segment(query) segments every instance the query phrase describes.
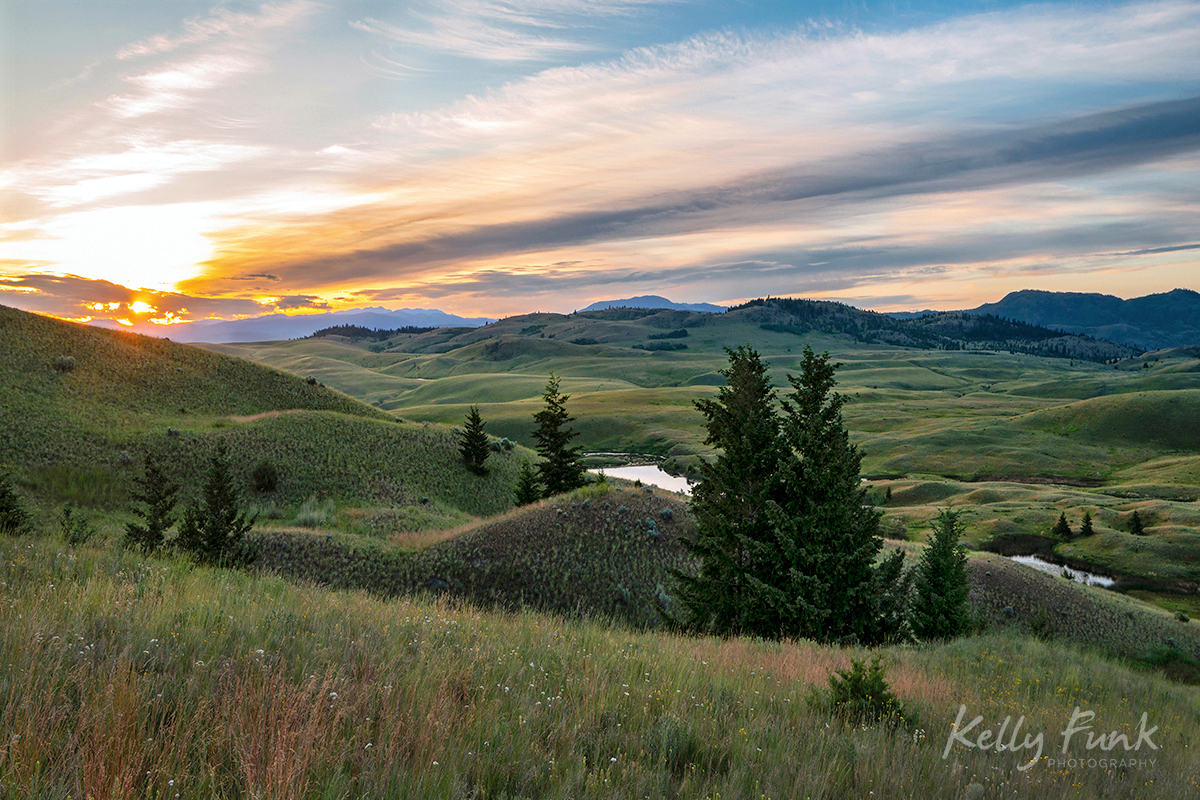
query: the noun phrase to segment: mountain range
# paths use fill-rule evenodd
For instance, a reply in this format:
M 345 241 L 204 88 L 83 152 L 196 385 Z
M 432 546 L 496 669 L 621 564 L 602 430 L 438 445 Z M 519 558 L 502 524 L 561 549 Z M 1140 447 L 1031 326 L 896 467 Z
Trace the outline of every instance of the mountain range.
M 1097 293 L 1059 292 L 1023 290 L 1010 293 L 999 301 L 953 312 L 929 311 L 889 312 L 886 316 L 899 320 L 915 320 L 941 314 L 988 315 L 1062 332 L 1111 341 L 1140 350 L 1152 350 L 1200 344 L 1200 293 L 1186 289 L 1175 289 L 1169 292 L 1128 299 Z M 352 325 L 370 329 L 394 329 L 407 326 L 457 328 L 476 328 L 495 321 L 489 318 L 468 318 L 434 309 L 390 309 L 376 307 L 315 314 L 294 315 L 272 314 L 240 320 L 207 320 L 164 327 L 149 325 L 134 326 L 137 332 L 159 336 L 166 334 L 175 341 L 221 343 L 286 340 L 306 337 L 331 326 Z M 576 313 L 615 309 L 658 309 L 717 314 L 726 312 L 728 308 L 710 303 L 677 303 L 656 294 L 594 302 Z M 882 323 L 877 320 L 866 327 L 877 329 Z
M 996 303 L 983 304 L 967 313 L 989 314 L 1067 332 L 1083 334 L 1148 350 L 1152 350 L 1200 344 L 1200 292 L 1184 289 L 1175 289 L 1169 292 L 1128 299 L 1097 293 L 1055 292 L 1028 290 L 1012 292 Z
M 466 318 L 434 309 L 413 309 L 407 308 L 392 310 L 380 307 L 370 307 L 325 313 L 296 315 L 272 314 L 237 320 L 205 320 L 166 327 L 150 325 L 133 327 L 136 332 L 161 337 L 166 337 L 178 342 L 224 343 L 270 341 L 304 338 L 324 328 L 336 325 L 353 325 L 371 329 L 394 329 L 408 326 L 429 327 L 479 327 L 495 320 L 487 318 Z

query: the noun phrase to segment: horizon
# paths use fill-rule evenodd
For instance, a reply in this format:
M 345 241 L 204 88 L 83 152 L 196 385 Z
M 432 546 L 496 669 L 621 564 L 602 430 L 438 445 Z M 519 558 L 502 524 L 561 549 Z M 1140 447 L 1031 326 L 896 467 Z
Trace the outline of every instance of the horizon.
M 174 323 L 376 307 L 433 308 L 465 317 L 501 317 L 653 293 L 677 302 L 729 305 L 768 295 L 830 300 L 881 312 L 971 309 L 1022 289 L 1110 294 L 1125 299 L 1195 285 L 1200 249 L 1193 225 L 1200 207 L 1200 2 L 1022 4 L 1001 0 L 741 4 L 732 0 L 431 0 L 400 8 L 374 0 L 349 3 L 131 0 L 117 8 L 50 0 L 0 6 L 0 28 L 10 32 L 0 77 L 0 303 L 61 318 L 169 335 Z

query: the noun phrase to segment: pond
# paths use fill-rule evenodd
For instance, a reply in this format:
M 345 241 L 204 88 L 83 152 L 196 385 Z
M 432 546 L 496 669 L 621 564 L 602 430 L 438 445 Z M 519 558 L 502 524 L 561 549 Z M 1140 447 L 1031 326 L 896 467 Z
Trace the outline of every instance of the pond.
M 1115 584 L 1115 580 L 1107 576 L 1075 569 L 1051 563 L 1034 555 L 1010 556 L 1011 560 L 1031 567 L 1040 571 L 1061 576 L 1065 571 L 1069 572 L 1075 581 L 1087 585 L 1095 585 L 1110 588 Z
M 673 475 L 662 470 L 656 465 L 631 466 L 591 469 L 592 474 L 602 472 L 608 477 L 619 478 L 632 481 L 639 480 L 644 484 L 651 485 L 664 489 L 685 494 L 690 494 L 690 487 L 686 478 Z

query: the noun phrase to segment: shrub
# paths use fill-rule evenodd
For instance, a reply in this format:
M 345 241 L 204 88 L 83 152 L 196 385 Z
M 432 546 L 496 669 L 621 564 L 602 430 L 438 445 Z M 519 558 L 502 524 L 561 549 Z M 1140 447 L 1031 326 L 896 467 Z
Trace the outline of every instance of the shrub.
M 903 721 L 906 715 L 902 703 L 892 694 L 884 676 L 884 667 L 879 656 L 875 655 L 868 664 L 852 658 L 850 670 L 839 670 L 829 676 L 830 700 L 835 713 L 860 723 L 871 723 L 883 721 Z
M 76 367 L 76 361 L 74 357 L 67 355 L 63 355 L 55 358 L 53 365 L 56 370 L 66 373 L 73 372 Z
M 251 471 L 250 476 L 251 489 L 260 494 L 273 492 L 277 489 L 279 476 L 277 468 L 273 462 L 267 459 L 260 459 Z
M 13 488 L 11 474 L 3 473 L 0 477 L 0 532 L 12 535 L 16 535 L 26 532 L 29 525 L 30 517 L 23 504 Z
M 74 507 L 70 504 L 66 504 L 61 508 L 59 518 L 60 532 L 63 538 L 69 545 L 76 546 L 84 544 L 92 538 L 95 532 L 85 516 L 76 513 Z
M 660 510 L 660 516 L 666 521 L 670 522 L 674 518 L 674 513 L 673 509 L 667 507 Z
M 1190 622 L 1190 618 L 1189 615 L 1181 611 L 1176 611 L 1174 617 L 1179 621 L 1186 624 Z

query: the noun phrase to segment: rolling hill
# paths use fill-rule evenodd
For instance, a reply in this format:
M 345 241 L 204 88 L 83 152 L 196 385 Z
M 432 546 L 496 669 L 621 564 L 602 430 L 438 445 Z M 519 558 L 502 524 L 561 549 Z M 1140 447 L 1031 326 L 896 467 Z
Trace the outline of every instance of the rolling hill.
M 140 453 L 151 448 L 165 457 L 174 478 L 188 483 L 201 473 L 208 450 L 219 439 L 229 445 L 236 473 L 244 479 L 257 462 L 269 459 L 281 472 L 278 490 L 256 499 L 279 507 L 294 507 L 313 496 L 374 510 L 359 516 L 388 518 L 398 526 L 425 527 L 463 522 L 475 516 L 495 513 L 511 506 L 511 488 L 525 451 L 503 451 L 488 461 L 495 467 L 487 478 L 475 479 L 457 464 L 457 442 L 450 429 L 419 423 L 405 423 L 316 380 L 200 348 L 136 334 L 94 328 L 0 307 L 0 465 L 16 469 L 22 486 L 42 500 L 113 509 L 123 507 L 130 478 L 140 467 Z

